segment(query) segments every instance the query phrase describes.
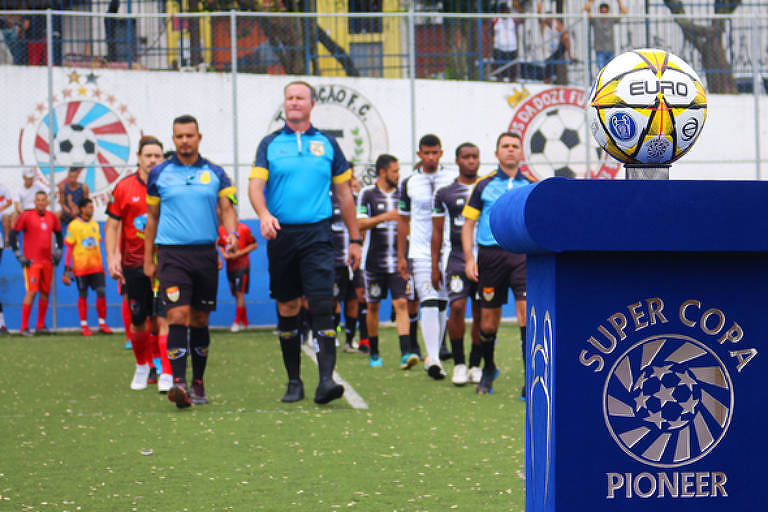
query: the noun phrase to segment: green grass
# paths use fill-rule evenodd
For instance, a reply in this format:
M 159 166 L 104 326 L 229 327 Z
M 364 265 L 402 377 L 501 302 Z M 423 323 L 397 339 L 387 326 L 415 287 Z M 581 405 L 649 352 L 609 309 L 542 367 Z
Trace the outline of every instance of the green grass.
M 214 333 L 206 384 L 211 404 L 180 411 L 155 389 L 137 392 L 129 389 L 134 363 L 121 335 L 87 338 L 65 335 L 29 338 L 13 337 L 0 338 L 3 360 L 0 383 L 0 510 L 110 511 L 137 510 L 184 510 L 433 511 L 442 510 L 523 511 L 524 403 L 517 399 L 522 379 L 518 328 L 506 325 L 500 333 L 496 359 L 502 371 L 492 396 L 476 396 L 472 384 L 458 389 L 447 379 L 435 383 L 420 366 L 409 372 L 399 370 L 396 338 L 392 329 L 382 330 L 384 368 L 369 369 L 366 355 L 339 353 L 337 369 L 371 407 L 355 410 L 343 399 L 321 407 L 311 402 L 318 373 L 311 360 L 302 354 L 302 371 L 308 398 L 297 404 L 280 403 L 286 380 L 276 337 L 271 332 Z

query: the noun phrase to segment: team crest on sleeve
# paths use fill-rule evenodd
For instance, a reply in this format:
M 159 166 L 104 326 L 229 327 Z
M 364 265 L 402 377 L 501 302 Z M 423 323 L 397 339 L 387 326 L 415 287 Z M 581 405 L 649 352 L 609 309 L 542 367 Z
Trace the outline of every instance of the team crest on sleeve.
M 173 287 L 168 287 L 166 290 L 166 295 L 169 301 L 173 302 L 173 303 L 177 302 L 180 296 L 180 291 L 178 286 L 171 286 Z
M 323 156 L 325 152 L 324 145 L 322 141 L 310 141 L 310 151 L 313 155 L 318 156 Z

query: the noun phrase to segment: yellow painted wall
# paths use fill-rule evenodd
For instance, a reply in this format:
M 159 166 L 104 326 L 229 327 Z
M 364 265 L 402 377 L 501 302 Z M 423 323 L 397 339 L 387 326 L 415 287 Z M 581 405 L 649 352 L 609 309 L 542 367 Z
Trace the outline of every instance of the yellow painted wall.
M 210 64 L 212 60 L 212 35 L 210 17 L 199 17 L 201 43 L 200 44 L 203 49 L 203 61 Z M 171 64 L 179 59 L 179 39 L 181 35 L 179 30 L 174 30 L 173 18 L 168 18 L 166 24 L 166 28 L 168 47 L 168 63 Z M 179 12 L 178 2 L 175 0 L 166 0 L 166 10 L 170 14 L 175 14 Z M 187 40 L 185 45 L 188 49 L 189 39 L 189 34 L 188 30 L 184 30 L 184 36 Z M 188 0 L 180 0 L 183 2 L 184 12 L 188 12 Z M 186 20 L 190 20 L 190 18 L 178 18 L 176 23 L 180 23 Z M 189 50 L 185 50 L 187 58 L 189 58 Z
M 400 78 L 402 74 L 400 69 L 402 65 L 401 48 L 401 31 L 405 30 L 403 18 L 387 17 L 382 17 L 382 33 L 349 34 L 348 17 L 319 17 L 318 22 L 319 27 L 325 30 L 337 44 L 349 52 L 350 43 L 382 42 L 382 77 L 387 78 Z M 346 76 L 345 72 L 336 59 L 332 58 L 324 46 L 318 42 L 316 51 L 320 57 L 319 62 L 321 76 Z M 348 2 L 344 0 L 317 0 L 317 13 L 348 13 Z M 397 0 L 383 0 L 383 12 L 392 12 L 398 10 L 399 5 Z

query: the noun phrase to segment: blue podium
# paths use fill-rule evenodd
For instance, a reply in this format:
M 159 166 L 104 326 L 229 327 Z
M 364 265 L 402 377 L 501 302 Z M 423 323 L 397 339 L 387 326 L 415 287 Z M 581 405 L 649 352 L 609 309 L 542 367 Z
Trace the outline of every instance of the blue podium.
M 766 446 L 768 354 L 761 354 L 768 337 L 768 183 L 709 181 L 589 181 L 554 178 L 505 193 L 491 212 L 491 227 L 502 248 L 528 255 L 528 302 L 526 452 L 526 511 L 553 511 L 753 511 L 767 511 L 768 450 Z

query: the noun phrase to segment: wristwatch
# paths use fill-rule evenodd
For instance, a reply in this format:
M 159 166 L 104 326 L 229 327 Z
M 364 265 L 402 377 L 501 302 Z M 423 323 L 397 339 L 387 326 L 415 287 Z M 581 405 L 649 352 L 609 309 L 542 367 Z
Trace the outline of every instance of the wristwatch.
M 355 244 L 362 245 L 363 241 L 362 238 L 358 238 L 360 239 L 351 239 L 349 240 L 349 244 Z

